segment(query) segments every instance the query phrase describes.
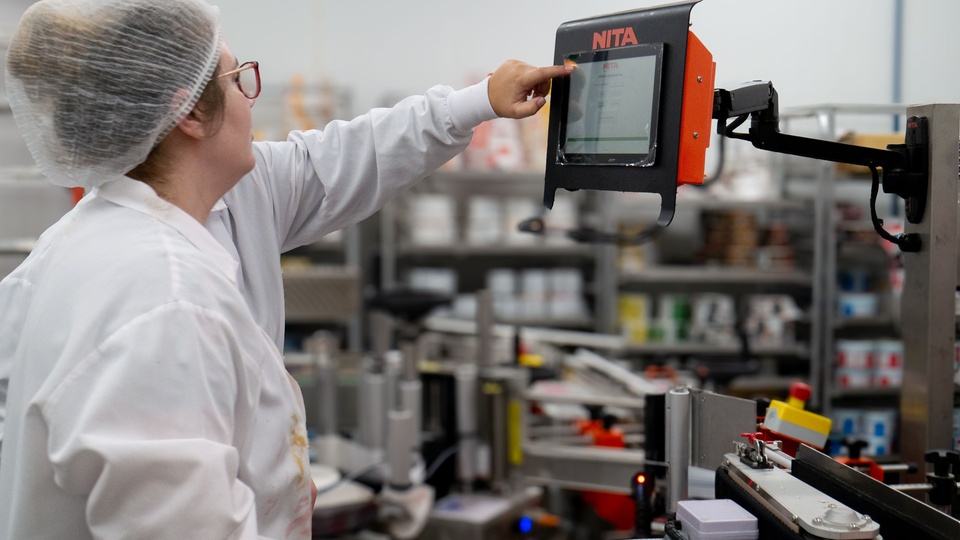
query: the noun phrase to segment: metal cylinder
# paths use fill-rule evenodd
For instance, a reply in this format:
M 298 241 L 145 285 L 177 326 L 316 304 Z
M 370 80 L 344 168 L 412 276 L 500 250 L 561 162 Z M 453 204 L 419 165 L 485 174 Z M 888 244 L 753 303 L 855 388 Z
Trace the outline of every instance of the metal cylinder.
M 401 376 L 403 380 L 419 380 L 419 375 L 418 363 L 419 359 L 419 348 L 416 339 L 404 339 L 401 344 L 402 362 Z
M 410 472 L 413 464 L 413 416 L 409 410 L 390 410 L 388 414 L 389 429 L 387 449 L 387 460 L 390 467 L 390 485 L 397 489 L 405 489 L 411 486 Z
M 385 396 L 384 401 L 386 409 L 391 410 L 400 408 L 399 383 L 401 376 L 403 358 L 401 352 L 395 349 L 387 352 L 384 357 L 383 372 L 385 379 Z
M 484 289 L 477 292 L 476 297 L 477 301 L 476 312 L 476 327 L 478 343 L 477 356 L 477 366 L 489 366 L 493 364 L 493 330 L 494 318 L 493 297 L 491 291 Z
M 374 357 L 377 362 L 382 362 L 385 355 L 391 346 L 393 326 L 390 316 L 375 310 L 370 313 L 370 337 L 372 345 L 372 352 Z
M 466 364 L 458 367 L 456 373 L 456 409 L 459 441 L 458 460 L 458 475 L 465 486 L 471 485 L 477 474 L 476 468 L 477 462 L 477 432 L 478 416 L 477 393 L 478 371 L 475 365 Z
M 668 514 L 675 513 L 679 502 L 688 498 L 688 477 L 691 458 L 690 433 L 691 420 L 690 415 L 690 392 L 686 387 L 668 391 L 666 402 L 666 454 L 668 466 L 668 477 L 667 510 Z
M 320 353 L 317 358 L 316 366 L 317 374 L 317 404 L 318 422 L 317 427 L 319 435 L 332 435 L 337 433 L 338 397 L 338 363 L 335 357 L 327 353 Z
M 360 444 L 372 449 L 380 449 L 384 448 L 385 418 L 385 413 L 387 409 L 386 396 L 386 379 L 381 373 L 366 372 L 361 376 L 358 391 L 358 432 L 357 439 Z
M 410 412 L 412 416 L 411 431 L 412 441 L 411 446 L 416 449 L 420 447 L 422 435 L 422 382 L 418 379 L 413 380 L 403 380 L 399 383 L 400 405 L 401 410 Z

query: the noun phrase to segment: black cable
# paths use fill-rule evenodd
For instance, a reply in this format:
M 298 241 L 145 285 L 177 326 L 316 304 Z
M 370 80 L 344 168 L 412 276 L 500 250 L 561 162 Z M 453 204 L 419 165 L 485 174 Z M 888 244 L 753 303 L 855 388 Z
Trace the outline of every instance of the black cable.
M 436 472 L 443 463 L 458 451 L 458 446 L 455 445 L 448 448 L 436 457 L 425 472 L 424 482 L 430 479 Z
M 876 207 L 876 202 L 879 190 L 880 182 L 879 170 L 876 166 L 871 165 L 870 168 L 872 175 L 872 179 L 870 197 L 870 203 L 871 219 L 876 232 L 884 239 L 896 245 L 901 246 L 901 236 L 895 236 L 888 232 L 884 229 L 882 220 L 878 218 Z
M 733 131 L 745 122 L 749 118 L 749 114 L 739 115 L 732 123 L 723 126 L 722 135 L 732 138 L 750 141 L 752 140 L 749 134 L 738 133 Z

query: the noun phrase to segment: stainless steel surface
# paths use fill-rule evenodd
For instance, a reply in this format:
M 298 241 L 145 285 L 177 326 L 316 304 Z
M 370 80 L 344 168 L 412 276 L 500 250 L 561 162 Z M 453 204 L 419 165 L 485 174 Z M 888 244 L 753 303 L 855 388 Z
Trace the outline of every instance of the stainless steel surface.
M 420 359 L 419 348 L 416 340 L 406 339 L 401 340 L 401 349 L 402 353 L 401 362 L 401 379 L 405 381 L 418 380 L 419 376 L 418 364 Z
M 469 485 L 476 478 L 477 470 L 477 463 L 478 397 L 478 368 L 470 363 L 458 366 L 455 376 L 456 380 L 456 414 L 459 439 L 458 462 L 458 477 L 465 485 Z
M 390 316 L 378 310 L 371 310 L 369 314 L 372 350 L 373 357 L 376 362 L 382 362 L 391 346 L 393 323 Z
M 387 405 L 385 401 L 386 395 L 386 379 L 382 374 L 366 372 L 361 375 L 359 389 L 357 393 L 358 411 L 358 432 L 357 439 L 360 444 L 370 448 L 384 448 L 385 424 Z
M 422 405 L 423 401 L 422 394 L 422 382 L 418 379 L 413 380 L 401 380 L 399 384 L 400 405 L 402 409 L 411 413 L 412 417 L 410 426 L 412 441 L 412 446 L 419 448 L 421 443 L 422 425 Z
M 742 463 L 735 453 L 726 455 L 725 463 L 732 477 L 738 480 L 742 488 L 753 492 L 788 521 L 798 526 L 814 538 L 822 538 L 840 540 L 869 539 L 878 538 L 880 527 L 871 517 L 862 514 L 796 478 L 786 471 L 775 467 L 768 469 L 754 469 Z
M 335 357 L 327 351 L 317 355 L 316 367 L 318 375 L 317 384 L 318 424 L 317 428 L 320 435 L 332 435 L 338 432 L 338 386 L 339 379 L 338 364 Z
M 689 390 L 685 388 L 670 390 L 666 397 L 666 454 L 668 466 L 667 478 L 668 482 L 667 501 L 667 513 L 676 512 L 678 502 L 688 498 L 688 474 L 691 461 L 691 437 L 690 433 L 691 423 L 691 395 Z
M 734 448 L 734 442 L 742 442 L 741 433 L 751 433 L 756 431 L 756 405 L 754 401 L 722 395 L 696 389 L 690 389 L 691 445 L 692 464 L 698 467 L 714 470 L 722 464 L 725 455 Z
M 643 468 L 645 464 L 664 465 L 664 463 L 646 461 L 644 452 L 637 450 L 612 449 L 597 447 L 579 448 L 542 443 L 526 442 L 523 446 L 523 459 L 522 470 L 525 481 L 529 483 L 560 486 L 572 489 L 598 490 L 625 494 L 629 493 L 629 482 L 631 477 Z
M 904 345 L 904 372 L 900 404 L 901 420 L 901 459 L 905 462 L 924 463 L 924 451 L 952 447 L 952 419 L 954 392 L 955 295 L 957 283 L 958 141 L 960 134 L 960 106 L 937 104 L 909 108 L 908 116 L 927 116 L 930 130 L 930 181 L 926 212 L 920 224 L 906 224 L 906 233 L 920 233 L 923 245 L 920 253 L 903 253 L 905 277 L 901 303 L 901 320 Z M 923 481 L 923 468 L 918 473 L 905 475 L 905 482 Z
M 387 449 L 387 458 L 390 469 L 390 484 L 396 487 L 405 487 L 411 485 L 410 472 L 413 464 L 414 448 L 413 430 L 414 420 L 413 414 L 408 410 L 390 410 L 387 415 L 389 429 Z

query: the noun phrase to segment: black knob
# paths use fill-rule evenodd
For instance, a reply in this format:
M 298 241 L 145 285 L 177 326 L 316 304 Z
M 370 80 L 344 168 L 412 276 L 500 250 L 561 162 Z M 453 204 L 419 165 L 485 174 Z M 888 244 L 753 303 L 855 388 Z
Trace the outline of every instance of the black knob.
M 842 440 L 841 445 L 848 448 L 848 454 L 851 459 L 861 459 L 862 451 L 869 445 L 866 441 L 859 439 L 848 439 Z
M 936 450 L 925 453 L 925 461 L 934 465 L 934 474 L 939 477 L 946 477 L 950 474 L 951 466 L 960 461 L 960 456 L 955 452 L 944 450 Z

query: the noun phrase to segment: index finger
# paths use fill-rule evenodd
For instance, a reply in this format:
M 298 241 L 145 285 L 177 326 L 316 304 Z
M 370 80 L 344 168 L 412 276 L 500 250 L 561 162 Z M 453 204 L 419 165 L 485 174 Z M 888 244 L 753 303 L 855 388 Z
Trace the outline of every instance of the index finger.
M 551 80 L 555 78 L 568 75 L 575 68 L 571 65 L 563 65 L 559 66 L 544 66 L 530 71 L 519 78 L 519 82 L 526 88 L 531 88 Z

